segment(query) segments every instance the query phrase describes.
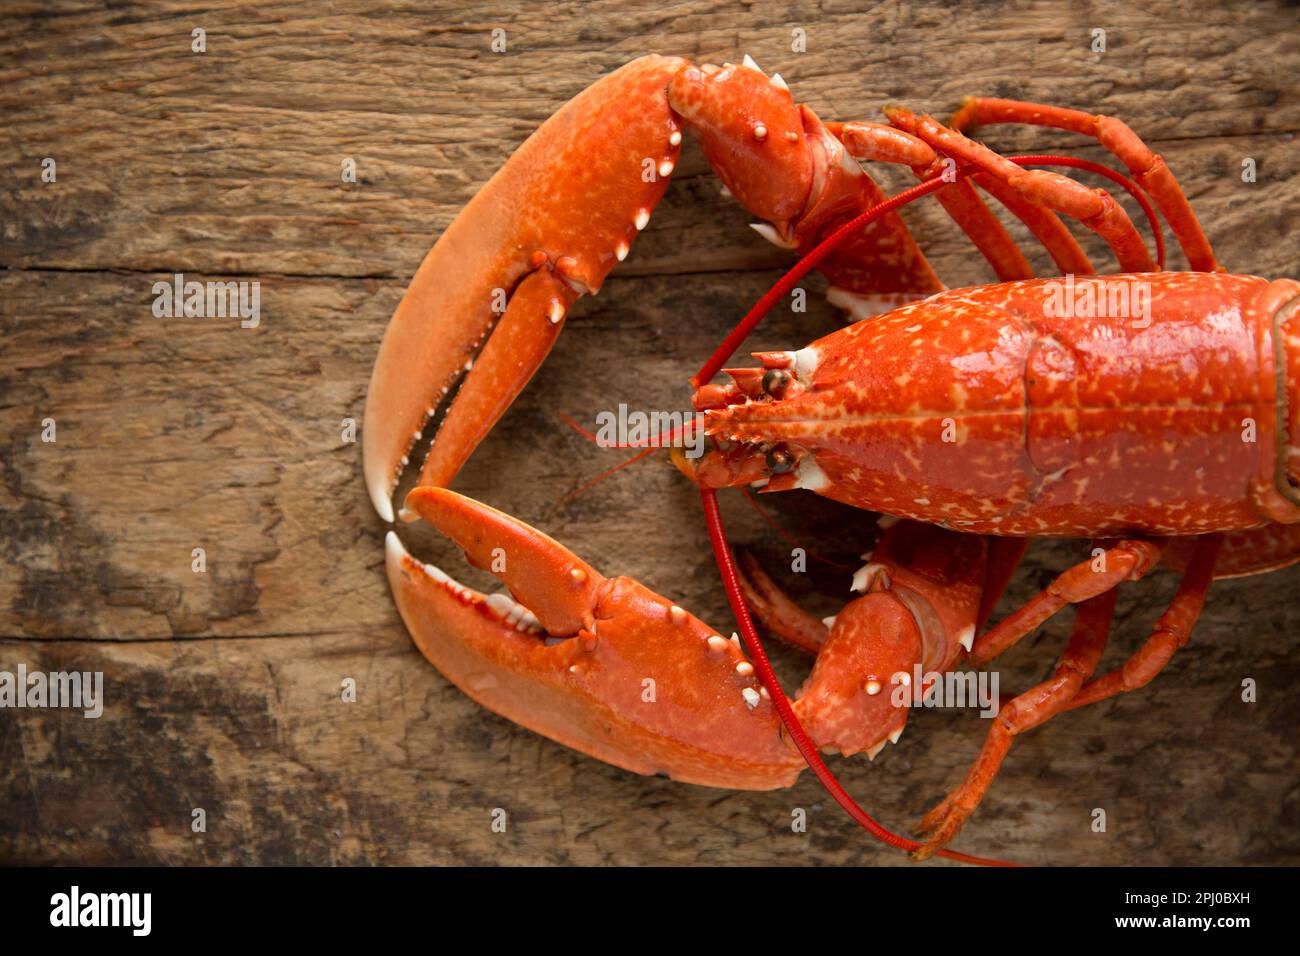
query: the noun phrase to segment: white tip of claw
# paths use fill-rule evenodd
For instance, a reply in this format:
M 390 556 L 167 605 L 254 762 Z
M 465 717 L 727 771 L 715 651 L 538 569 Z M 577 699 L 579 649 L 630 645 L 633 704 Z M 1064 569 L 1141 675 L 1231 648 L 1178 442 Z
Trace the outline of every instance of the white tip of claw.
M 889 741 L 894 744 L 897 744 L 903 733 L 904 728 L 902 726 L 888 736 Z
M 882 689 L 882 686 L 878 680 L 868 680 L 864 687 L 865 692 L 870 696 L 878 695 Z
M 972 649 L 975 631 L 974 625 L 968 625 L 960 631 L 958 635 L 958 643 L 969 653 Z
M 773 86 L 788 92 L 789 88 L 786 82 L 783 78 L 780 73 L 773 73 L 770 80 Z
M 634 221 L 635 228 L 639 231 L 643 230 L 648 223 L 650 218 L 650 212 L 646 209 L 641 209 L 635 214 Z
M 753 665 L 746 661 L 740 661 L 735 668 L 736 672 L 742 676 L 749 676 L 753 674 L 754 670 Z
M 870 761 L 874 761 L 875 757 L 883 750 L 886 745 L 886 741 L 882 740 L 881 742 L 871 747 L 866 750 L 866 755 Z
M 760 73 L 764 73 L 761 69 L 749 54 L 745 54 L 743 57 L 742 64 L 747 67 Z
M 658 170 L 659 176 L 666 177 L 671 175 L 675 167 L 673 162 L 669 160 L 664 160 L 659 165 Z
M 754 135 L 757 140 L 762 141 L 766 139 L 768 133 L 767 128 L 763 125 L 760 124 L 754 127 Z
M 795 249 L 795 244 L 784 239 L 771 224 L 765 223 L 751 223 L 750 227 L 768 241 L 780 248 L 787 249 Z
M 616 257 L 620 262 L 625 260 L 629 252 L 629 248 L 626 243 L 620 243 L 616 246 L 615 253 Z
M 670 135 L 669 139 L 670 145 L 675 147 L 680 145 L 682 141 L 682 133 L 678 130 L 674 130 Z
M 398 559 L 407 554 L 405 549 L 395 531 L 389 530 L 385 537 L 385 548 L 386 556 L 391 560 Z
M 836 616 L 830 616 L 822 619 L 823 625 L 829 630 L 833 628 L 837 619 Z
M 728 645 L 728 641 L 719 635 L 712 635 L 706 641 L 711 652 L 720 653 L 725 651 Z
M 391 523 L 395 520 L 393 505 L 391 499 L 391 491 L 386 482 L 370 483 L 368 490 L 374 509 L 384 522 Z
M 557 300 L 553 300 L 549 309 L 549 319 L 552 324 L 557 324 L 562 321 L 565 315 L 565 309 L 562 303 Z
M 721 185 L 719 190 L 720 194 L 723 198 L 733 198 L 733 194 L 727 186 L 724 184 Z

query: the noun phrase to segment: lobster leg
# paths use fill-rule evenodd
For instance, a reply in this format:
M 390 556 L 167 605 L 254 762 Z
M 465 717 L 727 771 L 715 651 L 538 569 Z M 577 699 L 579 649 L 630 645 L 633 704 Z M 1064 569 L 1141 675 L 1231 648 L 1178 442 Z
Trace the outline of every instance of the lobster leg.
M 935 194 L 935 198 L 989 262 L 1001 282 L 1033 277 L 1033 269 L 1015 241 L 979 196 L 971 182 L 962 179 Z M 1057 215 L 1036 199 L 1024 195 L 996 177 L 980 174 L 973 179 L 1024 223 L 1049 252 L 1063 273 L 1089 274 L 1094 271 L 1085 253 Z M 924 180 L 943 174 L 945 162 L 928 143 L 897 127 L 865 122 L 847 122 L 839 125 L 838 133 L 855 159 L 908 164 L 919 180 Z
M 1156 266 L 1140 235 L 1125 211 L 1105 189 L 1091 189 L 1065 176 L 1044 170 L 1024 169 L 956 131 L 943 126 L 930 117 L 920 116 L 899 108 L 892 108 L 885 111 L 892 123 L 924 140 L 934 148 L 964 163 L 970 163 L 991 176 L 1000 178 L 1009 186 L 1041 202 L 1051 209 L 1065 213 L 1102 236 L 1116 253 L 1121 270 L 1127 272 L 1155 271 Z
M 915 859 L 925 860 L 951 841 L 984 797 L 1010 748 L 1015 736 L 1040 725 L 1065 709 L 1097 668 L 1105 647 L 1117 599 L 1117 590 L 1111 589 L 1081 603 L 1069 642 L 1059 659 L 1053 677 L 1015 698 L 1000 708 L 983 746 L 963 783 L 922 819 L 914 833 L 925 838 L 925 843 L 912 854 Z
M 1211 534 L 1198 537 L 1192 557 L 1172 604 L 1155 626 L 1147 642 L 1119 669 L 1086 684 L 1070 702 L 1067 709 L 1074 709 L 1144 686 L 1168 663 L 1177 649 L 1185 646 L 1202 610 L 1208 589 L 1213 579 L 1216 564 L 1223 540 L 1223 534 Z
M 977 619 L 977 630 L 983 629 L 1019 566 L 1028 548 L 1029 538 L 1000 537 L 994 536 L 988 538 L 988 568 Z
M 747 552 L 739 552 L 738 557 L 738 577 L 748 605 L 756 618 L 769 630 L 788 643 L 814 654 L 818 653 L 829 636 L 830 626 L 804 610 L 792 599 L 766 574 L 753 556 Z
M 1159 559 L 1162 547 L 1153 541 L 1133 539 L 1121 541 L 1099 556 L 1083 561 L 1059 575 L 1048 587 L 976 640 L 969 656 L 972 665 L 981 666 L 1026 636 L 1067 604 L 1080 603 L 1112 589 L 1124 580 L 1139 580 Z
M 925 860 L 951 840 L 980 803 L 996 775 L 1016 735 L 1041 725 L 1053 716 L 1144 686 L 1164 668 L 1178 649 L 1185 646 L 1204 605 L 1223 540 L 1222 533 L 1198 536 L 1190 562 L 1173 602 L 1154 627 L 1148 641 L 1119 669 L 1091 681 L 1104 650 L 1118 594 L 1113 588 L 1081 603 L 1069 643 L 1059 661 L 1053 678 L 1020 695 L 1001 708 L 977 758 L 963 783 L 923 818 L 915 832 L 927 840 L 913 855 Z
M 1127 167 L 1137 182 L 1151 195 L 1182 247 L 1193 271 L 1219 271 L 1220 267 L 1198 220 L 1176 179 L 1159 155 L 1155 153 L 1122 121 L 1116 118 L 1048 105 L 995 98 L 967 97 L 950 122 L 950 127 L 959 132 L 974 126 L 1008 123 L 1045 126 L 1077 133 L 1094 138 Z

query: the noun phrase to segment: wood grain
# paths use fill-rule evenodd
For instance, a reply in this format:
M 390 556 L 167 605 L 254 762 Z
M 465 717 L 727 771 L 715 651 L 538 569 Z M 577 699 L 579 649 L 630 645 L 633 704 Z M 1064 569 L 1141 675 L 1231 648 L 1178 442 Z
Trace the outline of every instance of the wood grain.
M 593 79 L 646 50 L 722 61 L 749 52 L 826 118 L 876 118 L 893 101 L 944 115 L 968 92 L 1039 99 L 1123 116 L 1169 160 L 1230 269 L 1272 276 L 1297 275 L 1300 15 L 1287 5 L 1067 4 L 723 3 L 352 3 L 294 4 L 8 4 L 0 22 L 0 157 L 9 174 L 0 196 L 0 669 L 103 670 L 109 702 L 98 721 L 64 711 L 0 710 L 0 862 L 329 863 L 898 864 L 852 825 L 809 778 L 784 794 L 728 793 L 632 776 L 562 748 L 478 708 L 421 660 L 395 614 L 382 571 L 382 527 L 363 494 L 359 446 L 342 440 L 343 419 L 361 419 L 367 376 L 386 322 L 431 241 L 532 128 Z M 1063 717 L 1018 741 L 998 783 L 959 841 L 963 849 L 1032 863 L 1175 864 L 1300 862 L 1300 795 L 1296 748 L 1300 568 L 1218 585 L 1189 648 L 1144 692 Z M 692 490 L 660 459 L 645 463 L 560 506 L 564 494 L 612 463 L 559 422 L 614 406 L 680 407 L 687 376 L 785 262 L 719 194 L 699 155 L 689 149 L 666 199 L 632 255 L 596 299 L 583 299 L 550 361 L 469 465 L 457 486 L 542 526 L 606 571 L 631 574 L 721 627 L 728 619 Z M 849 789 L 894 828 L 905 828 L 961 777 L 987 726 L 973 714 L 920 712 L 882 760 L 834 762 Z M 175 275 L 261 282 L 262 322 L 152 316 L 153 284 Z M 775 518 L 828 557 L 852 562 L 871 533 L 871 518 L 800 496 L 767 503 Z M 964 238 L 929 204 L 907 218 L 949 285 L 991 278 Z M 1124 591 L 1110 664 L 1136 647 L 1175 589 L 1164 572 Z M 1069 627 L 1067 614 L 1011 654 L 1001 670 L 1004 688 L 1025 688 L 1047 673 Z M 807 315 L 775 314 L 753 347 L 798 346 L 839 322 L 815 294 Z M 1003 609 L 1025 598 L 1081 553 L 1079 541 L 1036 544 Z M 774 567 L 788 548 L 742 502 L 724 502 L 736 538 Z M 998 149 L 1058 148 L 1102 159 L 1079 138 L 993 129 L 986 138 Z M 842 574 L 817 569 L 793 585 L 812 609 L 832 614 L 846 591 Z M 406 529 L 410 548 L 454 568 L 461 563 L 433 534 Z M 795 682 L 805 661 L 779 652 L 781 672 Z M 507 30 L 508 53 L 489 52 L 492 28 Z M 1107 29 L 1107 53 L 1089 52 L 1092 28 Z M 790 832 L 794 807 L 809 811 L 808 833 Z M 1239 701 L 1245 677 L 1259 681 L 1258 703 Z M 41 183 L 42 158 L 56 158 L 58 182 Z M 207 30 L 207 53 L 190 52 L 192 28 Z M 339 182 L 344 159 L 356 159 L 359 182 Z M 807 31 L 807 53 L 790 52 L 792 29 Z M 1259 182 L 1240 182 L 1245 157 L 1257 161 Z M 1090 832 L 1095 807 L 1107 809 L 1107 833 Z M 194 547 L 207 550 L 207 573 L 190 570 Z M 207 811 L 207 833 L 191 832 L 192 809 Z M 489 827 L 496 807 L 510 813 L 505 834 Z M 340 700 L 345 677 L 358 682 L 357 703 Z M 41 441 L 43 419 L 57 421 L 57 442 Z

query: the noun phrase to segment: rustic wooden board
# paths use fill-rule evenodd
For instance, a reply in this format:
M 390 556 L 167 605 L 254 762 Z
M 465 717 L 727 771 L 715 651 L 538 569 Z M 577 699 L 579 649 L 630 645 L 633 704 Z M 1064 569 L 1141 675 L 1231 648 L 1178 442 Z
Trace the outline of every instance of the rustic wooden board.
M 646 50 L 722 61 L 749 52 L 827 118 L 875 118 L 892 101 L 944 114 L 970 91 L 1045 100 L 1123 115 L 1179 173 L 1224 262 L 1237 271 L 1296 276 L 1300 41 L 1296 8 L 1276 4 L 1178 5 L 751 3 L 662 3 L 330 4 L 326 14 L 292 4 L 8 4 L 0 24 L 1 156 L 9 177 L 0 198 L 0 549 L 0 669 L 103 670 L 109 703 L 98 721 L 62 711 L 0 711 L 0 862 L 417 863 L 897 863 L 839 812 L 809 778 L 785 794 L 728 793 L 633 776 L 567 750 L 479 709 L 421 660 L 394 612 L 382 570 L 382 527 L 362 491 L 359 446 L 341 440 L 343 418 L 361 419 L 367 375 L 386 322 L 430 242 L 533 127 L 594 78 Z M 992 793 L 959 841 L 962 849 L 1035 862 L 1178 864 L 1300 862 L 1300 798 L 1295 747 L 1299 570 L 1219 584 L 1189 649 L 1146 691 L 1059 719 L 1020 740 Z M 693 493 L 661 459 L 646 463 L 557 508 L 564 494 L 611 463 L 558 421 L 613 406 L 680 407 L 687 376 L 785 260 L 755 237 L 690 149 L 666 199 L 625 267 L 577 311 L 551 360 L 467 468 L 458 487 L 543 526 L 603 568 L 637 577 L 722 627 L 728 620 Z M 834 762 L 848 787 L 894 827 L 906 827 L 959 779 L 988 726 L 972 714 L 921 712 L 884 759 Z M 261 281 L 262 325 L 244 330 L 235 319 L 155 319 L 152 285 L 179 271 L 189 278 Z M 768 503 L 777 519 L 831 557 L 851 561 L 871 532 L 871 519 L 803 496 Z M 987 268 L 933 206 L 908 218 L 950 285 L 987 280 Z M 1133 650 L 1174 590 L 1170 574 L 1125 589 L 1110 663 Z M 1003 688 L 1026 687 L 1046 674 L 1070 624 L 1066 614 L 1007 656 Z M 815 303 L 807 315 L 775 315 L 754 347 L 798 345 L 836 326 L 831 309 Z M 1036 546 L 1004 606 L 1025 598 L 1080 553 L 1077 541 Z M 734 535 L 774 566 L 786 545 L 741 503 L 725 502 Z M 1100 158 L 1076 138 L 995 130 L 988 140 L 1000 149 L 1061 148 Z M 847 582 L 820 570 L 793 584 L 812 608 L 832 614 Z M 408 529 L 410 548 L 455 569 L 461 563 L 434 535 Z M 356 159 L 360 182 L 340 184 L 340 162 Z M 791 833 L 792 808 L 809 810 L 808 833 Z M 1259 702 L 1239 702 L 1244 677 L 1259 681 Z M 1107 54 L 1089 52 L 1092 28 L 1107 29 Z M 507 30 L 508 53 L 489 52 L 492 28 Z M 207 54 L 189 51 L 193 27 L 207 30 Z M 1108 832 L 1090 832 L 1094 807 L 1107 809 Z M 39 180 L 45 156 L 57 159 L 57 183 Z M 1245 157 L 1257 160 L 1259 182 L 1240 182 Z M 207 573 L 190 571 L 194 547 L 207 549 Z M 489 828 L 495 807 L 510 813 L 505 834 Z M 790 51 L 792 29 L 807 31 L 807 53 Z M 207 833 L 191 832 L 192 809 L 207 811 Z M 57 443 L 40 440 L 44 418 L 57 420 Z M 340 683 L 352 677 L 358 702 L 341 702 Z M 790 681 L 804 662 L 777 654 Z

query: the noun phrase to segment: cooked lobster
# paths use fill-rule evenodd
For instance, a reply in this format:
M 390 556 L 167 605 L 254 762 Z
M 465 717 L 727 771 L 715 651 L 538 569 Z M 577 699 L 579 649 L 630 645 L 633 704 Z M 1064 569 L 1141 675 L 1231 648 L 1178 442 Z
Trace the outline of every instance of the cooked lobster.
M 888 692 L 913 674 L 987 662 L 1069 603 L 1080 605 L 1073 633 L 1052 679 L 1002 705 L 969 778 L 921 822 L 922 843 L 890 837 L 920 858 L 943 850 L 985 793 L 1015 735 L 1062 711 L 1143 686 L 1186 642 L 1213 577 L 1254 573 L 1300 561 L 1300 283 L 1223 273 L 1174 175 L 1124 123 L 1111 117 L 1008 100 L 968 99 L 949 125 L 891 109 L 888 123 L 825 123 L 750 60 L 720 67 L 648 55 L 592 84 L 541 126 L 472 200 L 428 253 L 387 329 L 371 379 L 364 426 L 365 478 L 377 512 L 392 522 L 391 491 L 431 418 L 459 380 L 403 514 L 424 518 L 505 583 L 510 595 L 481 595 L 407 554 L 395 532 L 388 533 L 388 574 L 402 618 L 427 659 L 475 701 L 552 739 L 629 770 L 715 787 L 765 789 L 790 785 L 808 760 L 826 781 L 816 750 L 873 755 L 901 735 L 908 711 Z M 729 383 L 713 383 L 721 355 L 697 375 L 694 402 L 713 447 L 699 460 L 674 459 L 703 490 L 723 571 L 773 632 L 817 655 L 810 677 L 790 709 L 752 636 L 743 600 L 732 598 L 749 650 L 631 578 L 608 578 L 540 531 L 446 487 L 546 357 L 578 296 L 596 292 L 647 223 L 676 165 L 684 132 L 695 136 L 724 187 L 757 218 L 763 236 L 815 261 L 854 323 L 803 348 L 758 354 L 759 368 L 729 369 Z M 853 583 L 861 595 L 825 623 L 801 611 L 752 560 L 737 572 L 722 542 L 712 489 L 735 485 L 807 491 L 896 518 Z M 1038 166 L 1051 157 L 1004 158 L 964 136 L 965 128 L 1001 122 L 1038 124 L 1096 136 L 1133 178 L 1107 174 L 1165 217 L 1192 270 L 1167 273 L 1112 195 Z M 992 264 L 1000 283 L 948 292 L 860 160 L 908 165 Z M 1138 579 L 1163 559 L 1184 574 L 1179 593 L 1142 648 L 1118 671 L 1095 677 L 1121 581 Z M 1037 597 L 980 634 L 1030 536 L 1093 537 L 1097 546 Z M 1059 308 L 1062 281 L 1033 277 L 1031 266 L 980 193 L 998 200 L 1043 243 L 1090 314 Z M 1114 252 L 1122 274 L 1099 277 L 1061 216 L 1099 233 Z M 1096 313 L 1123 286 L 1144 295 L 1142 315 Z

